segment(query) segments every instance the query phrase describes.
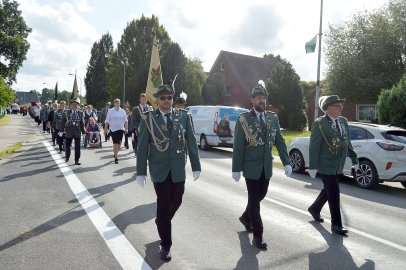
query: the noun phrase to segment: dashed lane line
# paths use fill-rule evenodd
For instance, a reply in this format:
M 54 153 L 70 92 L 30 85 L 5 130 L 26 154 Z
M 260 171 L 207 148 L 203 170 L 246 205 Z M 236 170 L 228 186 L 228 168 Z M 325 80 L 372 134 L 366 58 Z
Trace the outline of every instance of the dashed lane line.
M 141 256 L 117 227 L 107 214 L 104 211 L 75 174 L 48 141 L 43 141 L 43 143 L 58 166 L 75 196 L 102 237 L 118 262 L 124 270 L 131 269 L 151 270 L 151 268 L 144 260 Z

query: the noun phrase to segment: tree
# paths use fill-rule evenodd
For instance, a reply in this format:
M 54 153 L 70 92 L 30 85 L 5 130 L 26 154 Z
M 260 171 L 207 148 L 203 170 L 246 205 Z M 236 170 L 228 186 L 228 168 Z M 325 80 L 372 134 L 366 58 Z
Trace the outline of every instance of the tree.
M 5 82 L 4 78 L 0 76 L 0 108 L 3 107 L 5 107 L 11 105 L 14 101 L 14 93 L 10 86 L 8 86 Z
M 207 77 L 203 70 L 202 64 L 199 59 L 190 59 L 188 58 L 185 66 L 182 73 L 178 76 L 181 78 L 181 82 L 183 82 L 184 88 L 179 88 L 181 87 L 176 86 L 176 97 L 183 91 L 187 94 L 187 105 L 197 105 L 202 104 L 202 90 Z
M 28 34 L 33 30 L 27 26 L 21 14 L 21 12 L 18 8 L 19 4 L 13 0 L 3 0 L 0 4 L 0 74 L 10 86 L 12 82 L 16 82 L 16 75 L 18 70 L 22 65 L 23 62 L 26 58 L 26 54 L 29 48 L 29 44 L 27 40 Z
M 93 45 L 91 51 L 91 57 L 88 64 L 87 68 L 87 72 L 84 81 L 86 88 L 86 96 L 87 102 L 91 104 L 97 108 L 103 108 L 107 101 L 111 99 L 107 88 L 108 84 L 108 80 L 107 71 L 109 54 L 110 54 L 113 48 L 113 41 L 111 35 L 108 33 L 103 35 L 100 41 L 96 41 Z
M 39 99 L 40 99 L 41 104 L 45 104 L 49 101 L 52 101 L 54 96 L 54 89 L 44 88 L 43 88 Z
M 384 124 L 389 124 L 400 127 L 406 128 L 406 75 L 404 75 L 397 85 L 395 85 L 390 89 L 383 90 L 379 96 L 377 105 L 378 115 L 378 119 L 379 123 Z
M 220 105 L 224 99 L 226 92 L 225 78 L 223 74 L 218 72 L 211 74 L 207 79 L 205 83 L 203 88 L 202 95 L 204 102 L 209 105 Z
M 70 102 L 71 92 L 70 92 L 66 90 L 63 91 L 58 94 L 58 99 L 59 103 L 60 101 L 64 101 L 68 103 Z
M 186 70 L 185 67 L 187 63 L 187 59 L 179 45 L 176 43 L 171 43 L 165 51 L 161 51 L 161 55 L 162 55 L 160 60 L 163 73 L 163 77 L 164 83 L 171 84 L 173 79 L 175 78 L 176 74 L 178 74 L 176 81 L 176 89 L 187 89 L 187 85 L 184 79 L 184 75 Z M 177 93 L 178 94 L 181 92 Z
M 149 69 L 153 37 L 155 32 L 159 48 L 161 59 L 165 58 L 165 54 L 172 42 L 163 26 L 159 24 L 158 18 L 153 15 L 149 18 L 142 15 L 140 19 L 134 20 L 128 23 L 121 37 L 120 41 L 117 45 L 117 50 L 110 53 L 124 61 L 126 65 L 126 97 L 130 104 L 137 104 L 140 93 L 145 92 Z M 108 74 L 109 79 L 108 86 L 109 92 L 113 98 L 122 96 L 123 82 L 123 65 L 116 58 L 112 57 L 109 59 Z M 164 82 L 168 81 L 169 77 L 165 74 L 166 70 L 162 70 Z
M 381 89 L 389 88 L 401 78 L 405 71 L 406 49 L 406 32 L 405 27 L 406 1 L 402 0 L 391 0 L 387 5 L 382 8 L 372 12 L 367 12 L 355 14 L 352 19 L 342 25 L 330 26 L 326 40 L 326 60 L 328 68 L 326 79 L 326 92 L 329 94 L 337 94 L 351 102 L 356 102 L 360 97 L 364 97 L 364 101 L 372 102 L 376 101 Z
M 295 71 L 289 62 L 279 57 L 278 64 L 272 69 L 270 77 L 267 80 L 267 88 L 269 91 L 269 104 L 279 108 L 279 112 L 278 115 L 281 127 L 296 130 L 302 130 L 306 125 L 306 118 L 303 111 L 303 98 L 302 89 L 300 83 L 300 78 Z

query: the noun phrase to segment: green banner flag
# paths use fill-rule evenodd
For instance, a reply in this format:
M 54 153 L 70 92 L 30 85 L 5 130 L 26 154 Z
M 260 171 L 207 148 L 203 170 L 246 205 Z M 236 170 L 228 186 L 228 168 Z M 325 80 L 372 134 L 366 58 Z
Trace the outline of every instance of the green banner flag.
M 315 51 L 317 40 L 317 35 L 315 35 L 311 40 L 305 43 L 305 48 L 306 54 L 309 53 L 313 53 Z

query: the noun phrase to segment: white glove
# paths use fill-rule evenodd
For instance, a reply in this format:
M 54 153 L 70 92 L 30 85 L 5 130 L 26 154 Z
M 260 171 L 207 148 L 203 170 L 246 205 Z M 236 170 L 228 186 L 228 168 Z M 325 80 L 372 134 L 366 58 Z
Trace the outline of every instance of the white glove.
M 359 169 L 359 164 L 355 164 L 351 167 L 356 171 Z
M 318 170 L 316 169 L 312 169 L 314 170 L 310 170 L 308 171 L 311 178 L 315 178 Z
M 63 132 L 58 132 L 58 136 L 61 137 L 63 136 Z
M 139 176 L 137 174 L 136 180 L 137 184 L 138 184 L 142 187 L 144 187 L 146 183 L 146 176 L 143 175 Z
M 241 172 L 232 172 L 232 177 L 236 182 L 240 182 L 239 181 L 241 177 Z
M 286 165 L 284 166 L 285 174 L 287 177 L 290 177 L 292 173 L 292 166 L 290 165 Z
M 202 172 L 199 171 L 193 171 L 193 180 L 195 181 L 200 177 L 200 173 Z

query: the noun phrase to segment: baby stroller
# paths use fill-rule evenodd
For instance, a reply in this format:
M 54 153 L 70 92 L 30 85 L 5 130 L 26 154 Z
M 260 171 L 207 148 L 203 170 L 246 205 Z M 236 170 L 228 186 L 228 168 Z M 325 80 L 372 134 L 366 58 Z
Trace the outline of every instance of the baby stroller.
M 88 146 L 92 148 L 97 148 L 102 147 L 100 129 L 97 123 L 93 126 L 92 127 L 89 123 L 86 128 L 86 130 L 85 137 L 83 141 L 84 143 L 84 147 L 86 147 Z

